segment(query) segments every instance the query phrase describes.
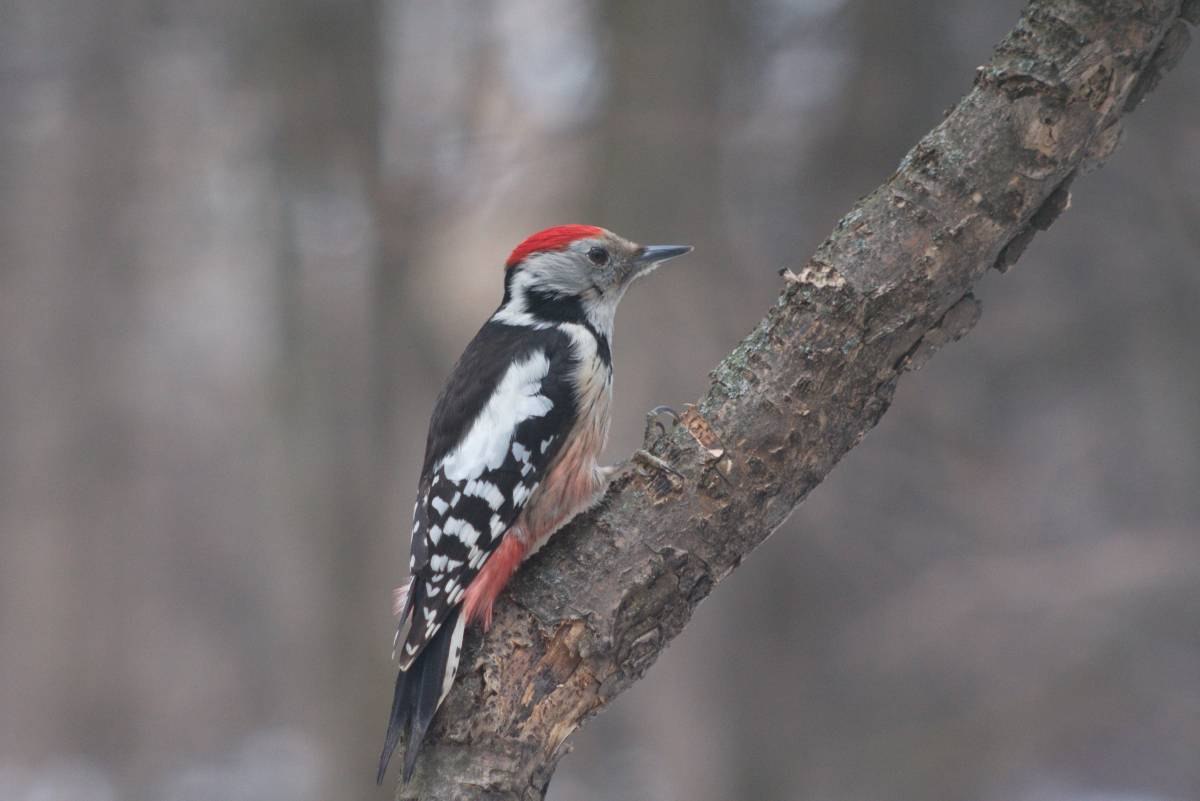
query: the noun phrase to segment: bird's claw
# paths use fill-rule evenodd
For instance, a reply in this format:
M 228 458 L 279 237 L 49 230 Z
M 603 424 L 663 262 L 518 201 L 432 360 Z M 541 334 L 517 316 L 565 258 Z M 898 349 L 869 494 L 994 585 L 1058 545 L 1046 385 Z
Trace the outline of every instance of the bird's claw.
M 671 418 L 673 426 L 679 423 L 680 417 L 670 406 L 660 405 L 647 412 L 643 441 L 649 444 L 656 442 L 667 435 L 668 430 L 660 418 L 667 415 Z M 657 428 L 657 436 L 653 435 Z
M 647 475 L 637 469 L 642 466 L 651 472 L 665 473 L 683 481 L 685 476 L 661 458 L 654 455 L 644 447 L 634 452 L 629 461 L 605 469 L 610 483 L 638 474 Z M 659 406 L 647 413 L 644 440 L 649 447 L 668 434 L 668 429 L 658 418 L 664 415 L 672 417 L 672 425 L 679 422 L 679 415 L 667 406 Z M 656 428 L 658 432 L 656 437 L 654 434 Z
M 685 476 L 665 461 L 644 449 L 639 449 L 633 453 L 630 464 L 639 464 L 649 469 L 668 473 L 682 480 Z
M 684 480 L 684 475 L 663 460 L 644 449 L 637 449 L 628 461 L 619 464 L 603 468 L 609 488 L 621 483 L 636 475 L 646 475 L 650 473 L 641 471 L 639 467 L 646 468 L 651 472 L 662 472 L 674 477 L 680 481 Z

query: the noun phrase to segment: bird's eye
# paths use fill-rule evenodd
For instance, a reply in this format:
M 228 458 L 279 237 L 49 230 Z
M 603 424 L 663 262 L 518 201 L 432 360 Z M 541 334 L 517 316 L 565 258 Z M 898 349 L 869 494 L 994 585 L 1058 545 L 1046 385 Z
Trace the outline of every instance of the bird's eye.
M 609 254 L 607 250 L 600 246 L 594 246 L 587 253 L 588 258 L 597 266 L 602 266 L 608 263 L 609 259 Z

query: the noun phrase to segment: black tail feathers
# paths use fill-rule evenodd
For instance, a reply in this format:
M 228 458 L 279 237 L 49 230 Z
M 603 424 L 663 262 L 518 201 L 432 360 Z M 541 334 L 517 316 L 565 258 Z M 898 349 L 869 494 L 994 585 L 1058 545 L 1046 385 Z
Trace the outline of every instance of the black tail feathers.
M 411 779 L 422 741 L 441 700 L 447 669 L 457 670 L 457 659 L 452 666 L 452 651 L 457 651 L 458 643 L 454 643 L 460 609 L 456 606 L 448 615 L 433 638 L 429 641 L 408 669 L 398 672 L 388 727 L 378 767 L 377 784 L 382 784 L 389 762 L 403 731 L 405 747 L 402 777 L 406 785 Z

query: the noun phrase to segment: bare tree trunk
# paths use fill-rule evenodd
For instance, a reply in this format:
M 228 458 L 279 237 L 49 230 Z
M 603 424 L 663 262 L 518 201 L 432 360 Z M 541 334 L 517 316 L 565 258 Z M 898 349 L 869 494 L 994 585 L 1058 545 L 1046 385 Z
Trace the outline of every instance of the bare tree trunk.
M 1104 162 L 1119 140 L 1121 120 L 1178 60 L 1190 40 L 1185 21 L 1200 19 L 1200 0 L 1033 0 L 960 104 L 905 157 L 896 173 L 846 215 L 808 263 L 785 274 L 782 296 L 754 331 L 712 373 L 712 384 L 686 425 L 649 444 L 684 476 L 646 475 L 618 486 L 601 509 L 570 526 L 523 571 L 497 610 L 496 624 L 487 638 L 471 637 L 459 680 L 436 721 L 412 784 L 399 790 L 400 799 L 542 799 L 567 736 L 584 720 L 641 677 L 711 589 L 774 530 L 886 412 L 900 376 L 970 329 L 980 314 L 970 289 L 991 268 L 1008 269 L 1031 239 L 1066 208 L 1073 177 Z

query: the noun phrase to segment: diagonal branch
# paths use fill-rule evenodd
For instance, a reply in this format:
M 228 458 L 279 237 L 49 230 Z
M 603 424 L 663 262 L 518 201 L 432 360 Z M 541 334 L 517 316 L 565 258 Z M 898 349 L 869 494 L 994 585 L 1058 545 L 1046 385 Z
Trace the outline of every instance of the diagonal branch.
M 401 799 L 528 801 L 542 799 L 566 738 L 580 723 L 641 677 L 667 643 L 686 625 L 697 603 L 775 529 L 886 412 L 901 374 L 920 367 L 940 346 L 965 334 L 980 316 L 971 288 L 991 267 L 1006 271 L 1038 230 L 1045 230 L 1068 204 L 1072 178 L 1101 164 L 1119 143 L 1121 120 L 1180 58 L 1189 41 L 1188 22 L 1200 18 L 1200 0 L 1034 0 L 986 66 L 978 68 L 973 89 L 904 159 L 896 173 L 846 215 L 805 266 L 785 273 L 782 295 L 758 326 L 713 372 L 711 386 L 685 424 L 653 443 L 654 451 L 681 471 L 682 480 L 664 473 L 628 479 L 613 491 L 603 507 L 570 526 L 520 573 L 487 638 L 471 638 L 458 681 L 436 721 L 412 784 L 398 792 Z

